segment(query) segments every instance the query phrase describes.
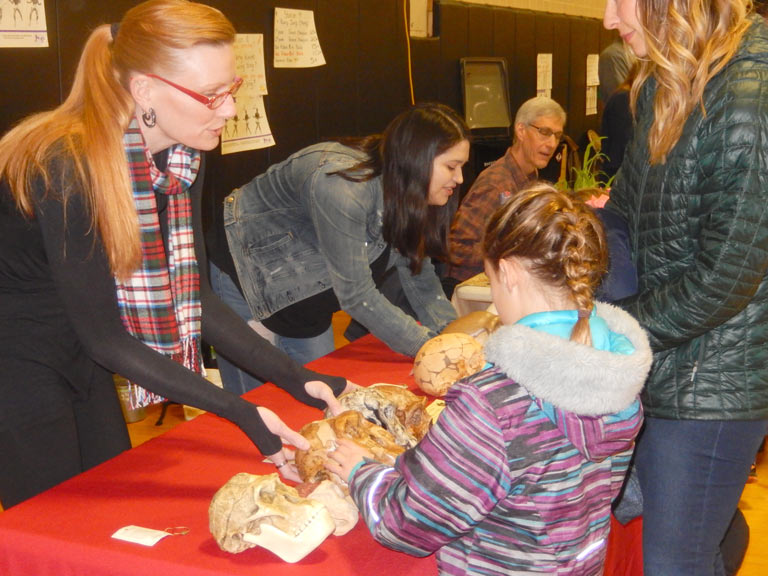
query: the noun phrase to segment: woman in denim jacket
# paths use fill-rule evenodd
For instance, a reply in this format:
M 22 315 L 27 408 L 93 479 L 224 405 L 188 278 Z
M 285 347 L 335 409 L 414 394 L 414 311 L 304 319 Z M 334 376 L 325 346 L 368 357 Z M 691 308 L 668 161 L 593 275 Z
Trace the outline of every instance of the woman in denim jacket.
M 395 351 L 412 356 L 457 315 L 444 294 L 429 257 L 444 257 L 443 229 L 449 215 L 445 204 L 463 179 L 461 170 L 469 155 L 468 128 L 452 109 L 438 103 L 415 106 L 397 116 L 381 135 L 313 145 L 298 152 L 227 196 L 223 217 L 228 240 L 243 291 L 254 316 L 276 334 L 276 344 L 302 363 L 333 351 L 332 314 L 341 308 Z M 378 287 L 384 276 L 395 268 L 416 320 L 388 300 Z

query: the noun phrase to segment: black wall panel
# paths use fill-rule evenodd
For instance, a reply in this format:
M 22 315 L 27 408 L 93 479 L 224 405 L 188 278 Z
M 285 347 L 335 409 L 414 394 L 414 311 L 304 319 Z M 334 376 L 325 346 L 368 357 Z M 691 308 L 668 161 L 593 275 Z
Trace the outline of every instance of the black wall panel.
M 567 110 L 571 107 L 573 72 L 572 68 L 571 29 L 571 22 L 563 16 L 554 15 L 551 20 L 553 65 L 553 84 L 551 96 Z
M 512 120 L 514 120 L 515 113 L 519 105 L 519 99 L 517 96 L 517 86 L 520 82 L 516 61 L 517 31 L 516 19 L 521 15 L 510 10 L 498 10 L 494 12 L 493 34 L 494 42 L 492 55 L 504 55 L 507 61 L 511 115 Z
M 530 12 L 520 12 L 515 19 L 515 36 L 514 53 L 506 55 L 511 72 L 511 78 L 512 88 L 510 93 L 512 110 L 516 110 L 525 100 L 535 95 L 536 91 L 537 72 L 536 29 L 536 13 Z
M 494 49 L 494 12 L 489 10 L 482 6 L 471 6 L 468 11 L 468 47 L 466 56 L 482 57 L 491 54 Z
M 412 38 L 410 42 L 414 91 L 417 100 L 424 101 L 445 101 L 440 98 L 440 86 L 439 75 L 435 74 L 434 63 L 439 62 L 441 47 L 440 38 Z
M 216 151 L 208 154 L 208 183 L 220 196 L 301 147 L 326 138 L 377 132 L 410 102 L 407 51 L 402 0 L 206 0 L 227 14 L 241 33 L 263 33 L 269 94 L 264 100 L 276 147 L 222 156 Z M 553 53 L 553 95 L 569 113 L 567 132 L 578 142 L 587 128 L 598 128 L 598 116 L 585 116 L 585 78 L 586 54 L 597 52 L 612 41 L 616 33 L 604 30 L 599 20 L 443 0 L 436 2 L 435 25 L 439 37 L 411 40 L 411 62 L 416 101 L 439 100 L 461 111 L 462 104 L 459 59 L 465 56 L 504 56 L 509 64 L 511 113 L 536 91 L 536 53 Z M 68 92 L 82 46 L 90 30 L 99 24 L 117 21 L 137 0 L 49 0 L 46 5 L 50 47 L 45 49 L 0 49 L 0 65 L 4 79 L 0 85 L 0 131 L 4 131 L 25 115 L 56 106 Z M 316 69 L 274 69 L 271 60 L 274 22 L 274 7 L 314 10 L 316 26 L 327 64 Z
M 406 32 L 402 2 L 394 0 L 381 1 L 359 0 L 359 50 L 357 72 L 359 85 L 357 110 L 360 129 L 363 134 L 382 131 L 388 121 L 410 104 L 410 91 L 408 86 L 407 63 Z
M 436 67 L 440 87 L 439 100 L 461 111 L 462 103 L 459 58 L 469 55 L 469 13 L 471 6 L 458 3 L 445 3 L 440 5 L 439 15 L 440 21 L 440 60 Z
M 326 62 L 317 78 L 317 101 L 318 131 L 319 139 L 361 133 L 361 128 L 358 121 L 360 96 L 358 77 L 354 72 L 359 68 L 359 29 L 358 0 L 319 0 L 316 24 Z
M 61 101 L 61 95 L 58 56 L 57 14 L 55 4 L 46 2 L 45 15 L 49 31 L 48 36 L 49 48 L 0 48 L 0 68 L 2 80 L 0 80 L 0 132 L 4 132 L 20 119 L 30 113 L 55 108 Z

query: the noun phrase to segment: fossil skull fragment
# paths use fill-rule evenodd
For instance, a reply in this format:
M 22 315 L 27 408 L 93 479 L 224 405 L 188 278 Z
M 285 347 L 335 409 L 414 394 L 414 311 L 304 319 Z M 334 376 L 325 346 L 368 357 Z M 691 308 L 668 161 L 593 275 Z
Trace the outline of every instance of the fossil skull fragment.
M 393 435 L 397 444 L 406 448 L 414 447 L 428 431 L 431 421 L 426 409 L 426 397 L 418 396 L 403 386 L 380 383 L 366 387 L 362 387 L 342 395 L 338 399 L 341 405 L 348 410 L 354 410 L 361 413 L 365 419 L 382 427 Z
M 456 331 L 455 333 L 442 334 L 427 341 L 418 352 L 414 360 L 413 376 L 420 389 L 431 395 L 442 397 L 455 382 L 482 369 L 485 363 L 482 347 L 473 337 Z
M 329 452 L 336 449 L 338 438 L 342 437 L 350 439 L 369 450 L 377 461 L 387 464 L 393 464 L 396 457 L 405 450 L 396 443 L 394 437 L 386 430 L 365 419 L 360 412 L 348 410 L 334 417 L 311 422 L 303 427 L 300 432 L 310 443 L 309 450 L 297 450 L 295 459 L 298 470 L 303 482 L 318 482 L 329 479 L 340 485 L 346 485 L 345 481 L 324 468 Z

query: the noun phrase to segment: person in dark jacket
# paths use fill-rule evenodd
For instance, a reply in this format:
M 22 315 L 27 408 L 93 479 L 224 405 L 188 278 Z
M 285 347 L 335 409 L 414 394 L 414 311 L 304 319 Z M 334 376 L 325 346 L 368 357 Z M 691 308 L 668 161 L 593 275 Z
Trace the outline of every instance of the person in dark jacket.
M 119 26 L 99 25 L 87 40 L 69 98 L 57 109 L 29 117 L 0 140 L 0 500 L 6 509 L 131 447 L 112 378 L 113 371 L 130 380 L 137 406 L 164 397 L 207 410 L 233 421 L 288 478 L 299 479 L 281 440 L 302 448 L 309 444 L 274 414 L 204 380 L 200 344 L 203 337 L 252 373 L 279 386 L 306 403 L 339 412 L 341 407 L 334 397 L 350 386 L 343 378 L 326 376 L 304 369 L 260 337 L 213 295 L 206 277 L 200 203 L 203 166 L 201 151 L 215 148 L 226 119 L 235 115 L 233 96 L 242 81 L 235 76 L 234 27 L 218 9 L 185 0 L 151 0 L 129 9 Z
M 638 272 L 638 294 L 619 303 L 648 330 L 655 361 L 642 397 L 647 420 L 637 446 L 636 461 L 643 498 L 643 544 L 645 574 L 723 574 L 719 545 L 735 512 L 757 448 L 765 434 L 768 415 L 768 89 L 768 30 L 761 17 L 748 14 L 745 1 L 736 0 L 707 4 L 705 10 L 693 9 L 702 5 L 633 0 L 608 0 L 603 24 L 617 31 L 641 62 L 631 93 L 631 105 L 636 117 L 635 136 L 629 145 L 606 207 L 628 221 L 632 257 Z
M 631 68 L 626 78 L 609 97 L 602 112 L 600 134 L 604 138 L 601 142 L 601 152 L 606 156 L 599 169 L 604 173 L 599 175 L 603 183 L 611 182 L 622 163 L 626 146 L 633 136 L 633 119 L 629 102 L 629 96 L 631 85 L 637 70 L 636 62 Z

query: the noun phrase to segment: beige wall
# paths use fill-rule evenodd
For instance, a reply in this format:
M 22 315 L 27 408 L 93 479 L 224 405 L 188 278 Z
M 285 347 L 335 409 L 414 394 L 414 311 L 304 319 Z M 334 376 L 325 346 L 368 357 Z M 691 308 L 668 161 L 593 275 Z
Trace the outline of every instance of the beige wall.
M 514 8 L 551 12 L 576 16 L 582 16 L 602 19 L 605 5 L 605 0 L 461 0 L 468 3 L 502 6 Z

